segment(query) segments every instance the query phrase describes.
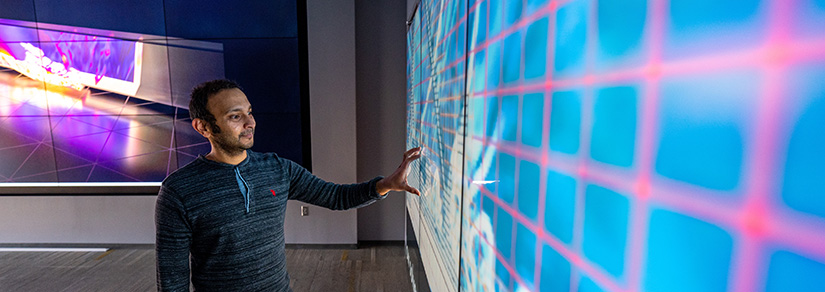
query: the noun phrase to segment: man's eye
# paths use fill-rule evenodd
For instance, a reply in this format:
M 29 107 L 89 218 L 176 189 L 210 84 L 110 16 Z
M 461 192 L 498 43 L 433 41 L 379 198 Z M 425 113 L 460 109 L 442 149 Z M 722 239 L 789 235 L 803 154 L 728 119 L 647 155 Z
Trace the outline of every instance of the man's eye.
M 237 119 L 241 117 L 238 115 L 234 115 L 230 117 L 232 118 L 230 119 Z

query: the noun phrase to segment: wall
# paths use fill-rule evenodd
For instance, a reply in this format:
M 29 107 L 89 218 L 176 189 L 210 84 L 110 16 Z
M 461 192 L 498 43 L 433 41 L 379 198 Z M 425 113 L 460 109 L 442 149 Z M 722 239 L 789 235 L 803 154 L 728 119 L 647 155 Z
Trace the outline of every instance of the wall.
M 406 0 L 406 20 L 408 20 L 412 19 L 413 15 L 414 14 L 416 10 L 416 6 L 421 1 L 419 0 Z
M 131 244 L 154 244 L 154 212 L 155 196 L 38 196 L 36 197 L 0 197 L 0 243 L 108 243 Z
M 311 111 L 313 151 L 313 172 L 321 178 L 341 183 L 370 180 L 377 175 L 388 175 L 395 170 L 405 149 L 404 117 L 405 113 L 404 84 L 404 3 L 400 1 L 388 1 L 376 2 L 357 0 L 321 4 L 308 2 L 308 19 Z M 341 212 L 312 207 L 308 217 L 298 215 L 300 202 L 291 201 L 287 212 L 286 231 L 288 243 L 350 244 L 359 241 L 389 241 L 404 240 L 404 193 L 393 192 L 385 199 L 365 208 Z
M 310 107 L 313 173 L 323 179 L 338 183 L 351 183 L 356 181 L 356 126 L 353 118 L 356 114 L 355 59 L 355 8 L 352 0 L 340 1 L 331 1 L 309 0 L 307 4 L 307 20 L 310 84 Z M 332 211 L 318 207 L 310 207 L 310 215 L 302 217 L 299 213 L 299 206 L 308 204 L 290 200 L 287 210 L 285 226 L 285 237 L 288 244 L 357 244 L 357 210 L 339 211 Z
M 402 154 L 405 150 L 405 70 L 405 45 L 404 1 L 379 1 L 355 0 L 356 44 L 356 86 L 357 106 L 356 110 L 358 167 L 357 172 L 359 182 L 367 180 L 379 175 L 389 175 L 398 167 Z M 404 239 L 404 192 L 391 192 L 389 197 L 372 205 L 358 210 L 358 241 L 372 241 L 381 240 L 399 241 Z

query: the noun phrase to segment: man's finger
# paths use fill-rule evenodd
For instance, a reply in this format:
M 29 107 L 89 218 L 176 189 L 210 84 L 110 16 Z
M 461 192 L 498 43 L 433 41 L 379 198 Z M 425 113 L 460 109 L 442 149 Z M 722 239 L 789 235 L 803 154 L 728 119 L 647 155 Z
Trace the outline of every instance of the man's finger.
M 417 153 L 407 157 L 406 161 L 411 162 L 415 160 L 420 158 L 422 155 L 422 153 L 420 152 L 418 153 Z
M 405 189 L 406 191 L 414 194 L 418 196 L 420 196 L 420 192 L 415 188 L 411 186 L 407 185 L 406 184 Z
M 419 152 L 421 149 L 421 147 L 416 147 L 408 150 L 404 153 L 404 157 L 405 159 L 415 152 Z
M 413 161 L 420 158 L 422 155 L 422 153 L 420 152 L 414 155 L 410 156 L 409 156 L 404 159 L 399 167 L 399 168 L 408 169 L 408 168 L 412 161 Z

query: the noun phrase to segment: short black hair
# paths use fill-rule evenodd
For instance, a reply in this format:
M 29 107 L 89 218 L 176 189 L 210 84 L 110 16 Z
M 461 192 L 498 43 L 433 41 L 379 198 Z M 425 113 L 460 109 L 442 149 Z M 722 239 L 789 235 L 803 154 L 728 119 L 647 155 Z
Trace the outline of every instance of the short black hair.
M 224 79 L 219 79 L 215 80 L 209 81 L 200 84 L 193 88 L 190 98 L 189 107 L 190 118 L 193 120 L 197 118 L 206 121 L 214 133 L 220 133 L 220 129 L 217 125 L 215 116 L 208 111 L 207 106 L 209 98 L 222 90 L 236 88 L 242 91 L 242 89 L 235 81 Z

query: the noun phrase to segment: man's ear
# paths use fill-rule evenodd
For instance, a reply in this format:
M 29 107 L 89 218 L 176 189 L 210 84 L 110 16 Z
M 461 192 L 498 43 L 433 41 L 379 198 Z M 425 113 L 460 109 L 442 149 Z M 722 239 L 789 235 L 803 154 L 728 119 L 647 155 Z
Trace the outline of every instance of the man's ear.
M 211 137 L 211 133 L 207 124 L 205 120 L 198 118 L 196 118 L 192 120 L 192 126 L 198 133 L 207 138 Z

